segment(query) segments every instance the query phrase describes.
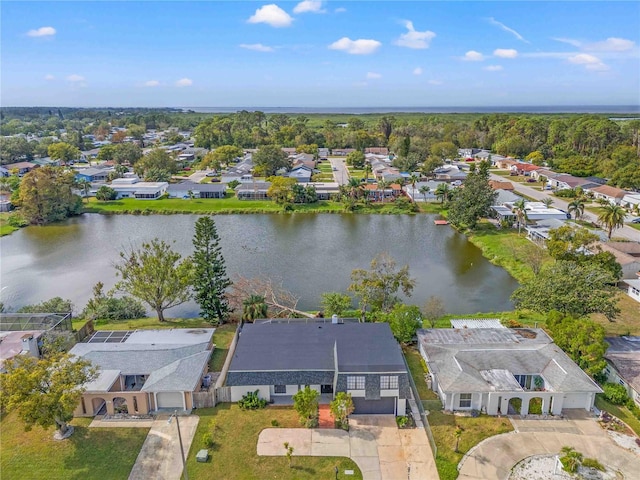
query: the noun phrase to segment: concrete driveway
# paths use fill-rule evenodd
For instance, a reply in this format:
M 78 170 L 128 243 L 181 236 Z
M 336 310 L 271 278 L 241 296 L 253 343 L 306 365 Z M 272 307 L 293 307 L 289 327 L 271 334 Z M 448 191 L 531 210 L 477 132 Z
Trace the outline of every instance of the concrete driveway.
M 558 453 L 563 446 L 572 446 L 586 457 L 596 458 L 602 463 L 622 472 L 625 478 L 636 478 L 640 469 L 640 457 L 633 453 L 620 447 L 600 428 L 595 419 L 583 411 L 569 411 L 564 420 L 512 420 L 516 431 L 488 438 L 469 451 L 458 466 L 460 480 L 501 480 L 507 478 L 513 466 L 525 458 L 535 455 L 545 455 Z
M 147 480 L 151 479 L 166 480 L 180 480 L 183 469 L 175 417 L 169 425 L 167 421 L 169 416 L 158 416 L 152 425 L 129 476 L 129 480 Z M 179 420 L 184 450 L 187 456 L 200 418 L 194 414 L 187 416 L 181 416 Z
M 365 480 L 394 480 L 408 478 L 415 480 L 439 479 L 426 434 L 422 429 L 398 430 L 394 416 L 380 415 L 354 416 L 350 418 L 350 432 L 331 429 L 288 429 L 280 428 L 263 430 L 259 436 L 257 448 L 258 455 L 273 456 L 281 456 L 285 453 L 283 443 L 288 441 L 293 448 L 295 456 L 341 456 L 351 458 L 359 467 Z

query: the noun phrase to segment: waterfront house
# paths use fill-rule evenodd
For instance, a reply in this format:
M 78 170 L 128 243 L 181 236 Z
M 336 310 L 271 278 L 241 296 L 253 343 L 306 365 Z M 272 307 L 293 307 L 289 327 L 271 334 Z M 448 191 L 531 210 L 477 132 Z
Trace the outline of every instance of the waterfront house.
M 225 198 L 225 196 L 227 185 L 223 183 L 196 183 L 189 181 L 185 181 L 177 184 L 170 184 L 167 189 L 170 198 L 181 198 L 185 199 L 193 197 L 202 199 L 207 198 L 217 198 L 215 199 Z
M 534 413 L 560 415 L 564 409 L 592 409 L 596 394 L 602 392 L 599 386 L 564 353 L 542 329 L 464 328 L 460 329 L 434 329 L 418 330 L 419 350 L 428 367 L 431 387 L 439 396 L 446 411 L 481 411 L 489 415 L 512 414 L 526 415 Z
M 310 182 L 313 174 L 313 169 L 304 164 L 299 164 L 293 168 L 287 175 L 290 178 L 294 178 L 297 182 L 302 183 L 306 183 Z
M 230 365 L 225 384 L 231 388 L 231 401 L 238 401 L 246 394 L 257 390 L 259 397 L 275 403 L 292 403 L 292 396 L 307 385 L 321 394 L 320 403 L 329 403 L 338 392 L 346 392 L 352 395 L 355 408 L 354 414 L 386 414 L 405 415 L 410 391 L 408 375 L 399 344 L 395 340 L 387 323 L 365 323 L 344 321 L 335 319 L 280 319 L 254 322 L 243 326 Z
M 112 169 L 98 168 L 83 168 L 85 169 L 78 170 L 76 174 L 76 179 L 80 180 L 84 180 L 88 181 L 92 183 L 103 183 L 107 181 L 109 174 L 113 171 Z
M 243 183 L 239 185 L 235 189 L 235 193 L 237 198 L 243 200 L 264 200 L 268 199 L 267 192 L 271 185 L 271 182 L 260 182 L 254 181 L 249 183 Z
M 85 343 L 77 343 L 68 353 L 89 361 L 98 368 L 98 378 L 84 385 L 85 391 L 73 416 L 92 416 L 104 414 L 126 413 L 130 415 L 142 415 L 160 411 L 172 411 L 190 412 L 193 407 L 193 393 L 201 390 L 206 382 L 205 377 L 208 371 L 208 363 L 213 349 L 212 340 L 214 329 L 196 329 L 143 330 L 133 331 L 98 331 Z
M 152 200 L 157 199 L 166 193 L 169 184 L 166 182 L 141 182 L 137 176 L 128 176 L 130 177 L 121 178 L 113 180 L 110 186 L 117 194 L 116 199 L 129 198 Z

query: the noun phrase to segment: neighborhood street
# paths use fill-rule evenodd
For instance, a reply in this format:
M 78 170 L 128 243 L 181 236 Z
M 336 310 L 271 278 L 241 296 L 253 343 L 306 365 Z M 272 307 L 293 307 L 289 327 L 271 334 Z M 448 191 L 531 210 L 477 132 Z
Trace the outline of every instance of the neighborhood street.
M 540 191 L 540 183 L 535 183 L 533 187 L 523 183 L 516 182 L 512 182 L 515 188 L 516 193 L 520 193 L 536 200 L 541 200 L 545 198 L 552 198 L 554 202 L 552 206 L 563 210 L 568 211 L 568 205 L 570 201 L 553 196 L 550 191 Z M 622 228 L 613 231 L 613 237 L 621 237 L 629 240 L 640 241 L 640 231 L 626 225 Z M 597 223 L 597 215 L 590 212 L 585 209 L 584 215 L 582 217 L 584 220 Z M 509 178 L 491 173 L 491 180 L 502 181 L 508 181 Z
M 333 171 L 334 181 L 341 185 L 346 185 L 349 181 L 350 176 L 347 168 L 345 163 L 345 159 L 343 158 L 330 157 L 329 160 L 331 164 Z

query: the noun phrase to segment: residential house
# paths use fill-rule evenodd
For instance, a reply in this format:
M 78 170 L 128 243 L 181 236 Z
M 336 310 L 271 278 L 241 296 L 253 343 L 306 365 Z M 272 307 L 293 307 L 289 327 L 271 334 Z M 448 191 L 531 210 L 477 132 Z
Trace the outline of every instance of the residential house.
M 497 190 L 514 191 L 514 186 L 511 182 L 507 181 L 502 181 L 490 180 L 489 183 L 490 185 L 493 190 Z
M 550 231 L 565 226 L 570 226 L 577 229 L 584 228 L 574 223 L 568 223 L 562 220 L 555 218 L 537 220 L 535 224 L 529 224 L 525 226 L 525 231 L 526 229 L 528 239 L 542 246 L 546 246 L 546 240 L 549 240 Z M 595 235 L 602 241 L 606 241 L 607 239 L 606 233 L 601 230 L 587 229 L 591 233 Z
M 454 181 L 458 181 L 463 182 L 466 178 L 468 174 L 460 169 L 459 167 L 451 165 L 445 165 L 434 170 L 436 180 L 441 180 L 453 182 Z
M 542 203 L 538 202 L 525 202 L 525 211 L 527 216 L 527 220 L 531 222 L 541 220 L 555 219 L 564 221 L 571 217 L 570 215 L 563 211 L 552 207 L 548 207 Z M 499 220 L 517 217 L 514 212 L 515 201 L 511 202 L 504 202 L 491 207 Z
M 531 172 L 530 176 L 536 180 L 536 181 L 540 181 L 540 177 L 544 176 L 547 180 L 548 183 L 550 179 L 560 176 L 561 174 L 545 168 L 540 168 L 542 169 L 535 170 Z
M 640 209 L 640 194 L 627 194 L 622 198 L 621 205 L 625 208 L 630 209 L 630 210 L 635 208 Z
M 313 174 L 313 169 L 304 164 L 298 164 L 297 166 L 293 167 L 291 171 L 287 175 L 288 177 L 296 179 L 297 182 L 302 183 L 306 183 L 310 182 Z
M 510 169 L 512 172 L 516 172 L 518 175 L 529 176 L 531 175 L 531 172 L 542 169 L 540 167 L 532 164 L 520 162 L 517 162 L 511 166 Z
M 383 201 L 387 200 L 391 201 L 401 192 L 401 188 L 399 184 L 392 184 L 385 188 L 384 190 L 380 189 L 377 183 L 368 183 L 363 186 L 366 196 L 372 201 Z
M 8 360 L 10 360 L 19 355 L 28 355 L 36 358 L 40 358 L 43 341 L 44 330 L 24 330 L 22 331 L 0 331 L 0 374 L 5 372 L 4 364 Z
M 75 416 L 92 416 L 103 414 L 125 413 L 142 415 L 160 411 L 172 411 L 190 412 L 193 407 L 193 393 L 201 390 L 206 383 L 205 375 L 208 371 L 208 363 L 213 349 L 212 340 L 214 329 L 197 329 L 144 330 L 132 331 L 98 331 L 85 343 L 77 343 L 68 353 L 89 361 L 98 368 L 99 376 L 94 380 L 84 385 L 85 389 L 80 404 L 74 412 Z
M 338 392 L 346 392 L 352 396 L 355 408 L 354 414 L 388 414 L 405 415 L 410 389 L 408 375 L 400 347 L 394 338 L 387 323 L 343 322 L 335 318 L 331 319 L 290 320 L 259 322 L 243 325 L 225 382 L 231 389 L 231 401 L 239 401 L 244 394 L 257 390 L 260 397 L 275 403 L 291 403 L 291 397 L 307 385 L 321 394 L 320 403 L 329 403 Z
M 38 165 L 34 163 L 30 162 L 19 162 L 15 163 L 9 164 L 4 165 L 4 169 L 6 169 L 11 175 L 15 171 L 19 176 L 23 176 L 25 174 L 38 167 Z
M 80 180 L 84 180 L 93 183 L 103 183 L 107 181 L 109 174 L 113 171 L 112 169 L 98 168 L 85 168 L 77 171 L 76 175 L 76 179 Z
M 333 182 L 309 182 L 307 186 L 312 186 L 315 188 L 318 200 L 328 200 L 335 196 L 339 194 L 340 190 L 340 184 Z
M 170 184 L 167 189 L 170 198 L 181 198 L 185 199 L 193 197 L 202 199 L 207 198 L 217 198 L 215 199 L 225 198 L 225 196 L 227 185 L 223 183 L 197 183 L 189 181 L 185 181 L 177 184 Z
M 238 199 L 245 200 L 264 200 L 268 199 L 267 192 L 271 185 L 271 182 L 258 182 L 254 181 L 250 183 L 242 183 L 235 188 L 235 192 Z
M 363 150 L 366 155 L 367 153 L 372 154 L 388 156 L 389 155 L 389 151 L 387 147 L 367 147 Z
M 127 177 L 114 179 L 110 186 L 117 194 L 116 199 L 128 198 L 145 199 L 150 200 L 157 199 L 165 194 L 169 185 L 168 182 L 141 182 L 137 176 L 131 176 Z
M 347 156 L 348 154 L 356 151 L 356 149 L 352 148 L 342 148 L 340 149 L 332 149 L 332 155 L 335 156 Z
M 439 185 L 446 182 L 428 181 L 425 182 L 417 182 L 415 185 L 415 189 L 410 183 L 404 185 L 403 190 L 412 201 L 424 202 L 425 201 L 430 202 L 438 200 L 435 193 Z M 426 195 L 420 192 L 420 189 L 425 186 L 429 188 L 429 192 Z
M 228 168 L 227 171 L 222 173 L 221 180 L 224 183 L 229 183 L 233 181 L 238 181 L 242 183 L 251 182 L 253 181 L 253 177 L 252 172 L 254 166 L 251 157 L 247 157 L 232 167 Z
M 593 254 L 597 249 L 612 253 L 616 260 L 622 267 L 622 279 L 637 279 L 640 272 L 640 256 L 634 256 L 633 254 L 625 252 L 625 247 L 620 246 L 623 242 L 597 242 L 592 249 L 594 249 Z M 631 246 L 636 247 L 640 244 L 632 242 L 629 242 Z
M 282 147 L 282 151 L 286 153 L 288 155 L 294 155 L 298 152 L 297 151 L 295 147 Z
M 547 183 L 555 189 L 561 190 L 568 189 L 572 189 L 580 187 L 584 190 L 589 189 L 593 187 L 598 187 L 598 184 L 588 181 L 587 179 L 566 174 L 561 174 L 554 177 L 549 178 Z
M 499 189 L 494 191 L 498 194 L 495 200 L 495 204 L 499 206 L 503 206 L 507 204 L 513 205 L 516 202 L 524 198 L 510 190 Z
M 602 392 L 599 386 L 574 363 L 552 340 L 542 329 L 465 328 L 459 329 L 438 329 L 418 330 L 419 351 L 429 367 L 431 388 L 439 395 L 446 411 L 482 411 L 489 415 L 510 414 L 547 414 L 560 415 L 564 409 L 592 409 L 596 394 Z
M 329 156 L 329 152 L 330 153 L 328 148 L 319 148 L 318 151 L 318 158 L 321 160 L 327 160 Z
M 626 191 L 612 186 L 606 185 L 601 185 L 596 187 L 592 187 L 584 190 L 593 193 L 595 200 L 601 199 L 606 200 L 613 205 L 621 205 L 623 198 L 627 195 Z
M 627 295 L 638 302 L 640 302 L 640 279 L 627 279 L 622 282 L 627 285 Z
M 636 336 L 625 336 L 621 337 L 608 337 L 604 339 L 609 345 L 604 357 L 607 362 L 607 366 L 604 371 L 607 377 L 608 382 L 619 384 L 625 387 L 630 398 L 640 407 L 640 337 Z
M 517 163 L 515 159 L 510 158 L 506 157 L 498 158 L 492 157 L 492 162 L 497 168 L 502 169 L 511 169 Z

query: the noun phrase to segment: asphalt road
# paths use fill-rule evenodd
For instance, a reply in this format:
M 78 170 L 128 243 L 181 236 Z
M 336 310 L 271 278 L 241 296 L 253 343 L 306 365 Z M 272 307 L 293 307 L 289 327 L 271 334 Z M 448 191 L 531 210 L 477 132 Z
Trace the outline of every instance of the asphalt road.
M 541 200 L 545 198 L 550 198 L 554 201 L 552 206 L 568 212 L 568 202 L 566 200 L 550 195 L 550 191 L 544 191 L 540 190 L 540 184 L 536 183 L 531 186 L 525 183 L 512 182 L 517 193 L 520 193 L 536 200 Z M 628 239 L 626 240 L 640 241 L 640 231 L 626 225 L 621 229 L 614 230 L 612 237 L 618 237 Z M 597 223 L 597 215 L 585 210 L 584 214 L 582 218 L 587 221 Z M 508 177 L 501 176 L 491 173 L 491 180 L 508 181 Z M 628 219 L 635 218 L 635 216 L 628 216 Z
M 332 168 L 337 169 L 332 171 L 335 182 L 341 185 L 346 185 L 349 181 L 350 176 L 347 168 L 345 163 L 345 159 L 340 157 L 330 157 L 329 160 L 331 164 Z

